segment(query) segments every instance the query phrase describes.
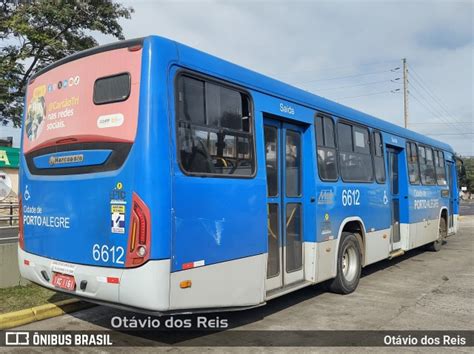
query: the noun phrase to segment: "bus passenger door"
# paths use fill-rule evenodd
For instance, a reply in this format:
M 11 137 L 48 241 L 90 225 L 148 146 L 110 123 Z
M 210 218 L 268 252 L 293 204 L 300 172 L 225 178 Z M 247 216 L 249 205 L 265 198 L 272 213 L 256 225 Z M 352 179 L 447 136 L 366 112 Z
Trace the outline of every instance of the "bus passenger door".
M 399 170 L 400 150 L 392 148 L 387 147 L 388 166 L 390 187 L 391 197 L 391 212 L 392 216 L 391 235 L 391 251 L 397 250 L 401 248 L 400 221 L 400 181 Z
M 454 165 L 455 164 L 451 161 L 446 160 L 447 174 L 447 182 L 449 190 L 449 195 L 448 218 L 448 234 L 450 234 L 454 233 L 454 200 L 455 196 L 454 194 L 458 192 L 454 189 L 453 177 Z
M 267 206 L 268 218 L 267 223 L 268 245 L 267 274 L 266 287 L 267 291 L 281 288 L 304 279 L 303 262 L 303 246 L 302 242 L 303 236 L 303 158 L 304 154 L 303 137 L 303 128 L 298 126 L 274 120 L 265 119 L 265 143 L 267 182 Z

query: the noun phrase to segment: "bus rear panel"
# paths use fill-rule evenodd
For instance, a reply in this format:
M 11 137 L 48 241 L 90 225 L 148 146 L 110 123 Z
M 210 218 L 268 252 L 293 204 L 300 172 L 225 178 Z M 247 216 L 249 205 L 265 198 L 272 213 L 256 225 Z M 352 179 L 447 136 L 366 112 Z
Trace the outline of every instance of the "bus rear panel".
M 149 47 L 140 40 L 81 53 L 39 73 L 30 81 L 27 92 L 23 134 L 23 152 L 21 170 L 21 217 L 23 221 L 20 233 L 20 268 L 23 276 L 44 286 L 102 301 L 158 310 L 168 308 L 167 280 L 169 276 L 169 234 L 157 233 L 153 241 L 153 228 L 166 227 L 153 219 L 169 220 L 169 213 L 160 217 L 156 214 L 152 217 L 150 207 L 161 208 L 151 198 L 154 193 L 160 193 L 165 201 L 169 172 L 165 167 L 158 177 L 153 175 L 146 151 L 149 147 L 149 123 L 143 108 L 151 91 L 143 93 L 143 85 L 149 84 Z M 161 156 L 157 150 L 152 159 Z M 150 278 L 158 279 L 158 283 L 150 282 Z

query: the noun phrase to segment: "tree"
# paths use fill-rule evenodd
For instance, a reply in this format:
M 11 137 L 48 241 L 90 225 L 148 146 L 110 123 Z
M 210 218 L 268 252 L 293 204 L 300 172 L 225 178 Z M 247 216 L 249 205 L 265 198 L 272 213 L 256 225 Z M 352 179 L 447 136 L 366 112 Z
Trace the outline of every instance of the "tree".
M 130 19 L 133 9 L 105 0 L 74 1 L 68 0 L 44 1 L 16 1 L 0 0 L 0 117 L 12 121 L 15 126 L 20 126 L 25 92 L 28 81 L 33 73 L 58 60 L 73 53 L 96 46 L 97 42 L 92 35 L 93 32 L 99 32 L 123 40 L 124 36 L 118 20 L 122 18 Z

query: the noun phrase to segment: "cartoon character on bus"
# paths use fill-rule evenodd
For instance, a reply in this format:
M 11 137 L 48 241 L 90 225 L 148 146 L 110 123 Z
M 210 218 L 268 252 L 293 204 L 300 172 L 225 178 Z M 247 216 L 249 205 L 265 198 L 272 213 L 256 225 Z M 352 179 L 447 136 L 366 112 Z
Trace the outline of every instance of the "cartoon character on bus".
M 26 120 L 25 125 L 25 131 L 29 140 L 34 141 L 41 134 L 46 116 L 46 107 L 45 100 L 44 96 L 39 96 L 33 98 L 28 108 Z

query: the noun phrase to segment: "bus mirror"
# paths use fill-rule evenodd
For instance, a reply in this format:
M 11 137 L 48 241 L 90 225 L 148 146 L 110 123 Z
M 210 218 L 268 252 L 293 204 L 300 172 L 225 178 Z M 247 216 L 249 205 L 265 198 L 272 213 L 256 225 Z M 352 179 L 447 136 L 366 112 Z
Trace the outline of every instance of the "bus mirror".
M 463 160 L 457 157 L 455 157 L 456 166 L 458 175 L 460 177 L 462 177 L 466 175 L 466 169 L 465 169 Z
M 463 160 L 456 156 L 454 158 L 455 160 L 457 176 L 458 187 L 459 189 L 463 186 L 467 185 L 467 179 L 466 170 L 464 165 Z

